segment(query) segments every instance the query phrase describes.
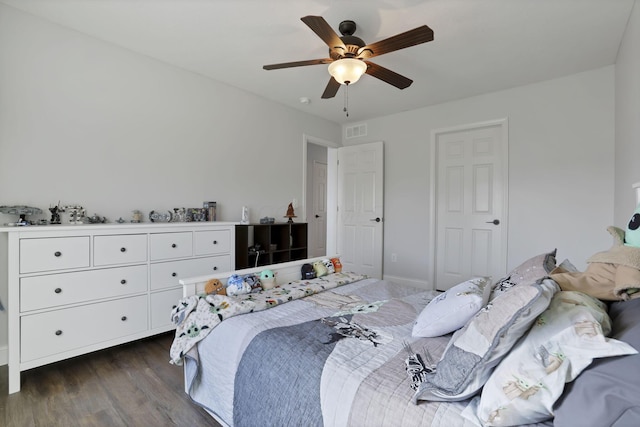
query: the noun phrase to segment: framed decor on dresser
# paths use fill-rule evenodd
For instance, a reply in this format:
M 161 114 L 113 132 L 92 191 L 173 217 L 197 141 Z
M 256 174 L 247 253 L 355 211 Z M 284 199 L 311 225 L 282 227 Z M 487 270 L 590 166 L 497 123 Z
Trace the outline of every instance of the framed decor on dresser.
M 7 268 L 0 283 L 8 287 L 8 300 L 4 302 L 8 311 L 8 341 L 9 393 L 20 391 L 20 372 L 32 368 L 175 329 L 170 319 L 171 310 L 183 295 L 179 280 L 189 277 L 232 271 L 235 267 L 235 223 L 192 222 L 188 223 L 156 223 L 42 226 L 0 228 L 1 243 Z

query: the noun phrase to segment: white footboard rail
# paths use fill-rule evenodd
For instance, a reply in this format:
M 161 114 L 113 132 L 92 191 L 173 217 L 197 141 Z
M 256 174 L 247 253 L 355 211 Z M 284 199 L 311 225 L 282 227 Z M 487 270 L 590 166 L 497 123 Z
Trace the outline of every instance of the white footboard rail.
M 307 263 L 312 264 L 317 261 L 329 258 L 340 258 L 337 255 L 312 258 L 263 266 L 203 276 L 189 278 L 178 280 L 183 288 L 183 297 L 200 293 L 204 293 L 205 284 L 212 279 L 217 279 L 226 285 L 227 280 L 231 275 L 236 274 L 240 275 L 253 274 L 259 275 L 263 270 L 270 270 L 274 272 L 277 284 L 284 284 L 294 280 L 301 280 L 301 269 L 302 265 Z

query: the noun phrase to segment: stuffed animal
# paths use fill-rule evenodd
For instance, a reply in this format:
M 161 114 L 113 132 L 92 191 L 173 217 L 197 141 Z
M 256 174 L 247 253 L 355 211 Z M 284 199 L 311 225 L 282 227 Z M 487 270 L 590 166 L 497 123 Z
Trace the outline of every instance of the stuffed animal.
M 316 274 L 316 277 L 320 277 L 324 276 L 328 274 L 328 270 L 324 263 L 321 261 L 317 261 L 313 263 L 313 268 Z
M 234 296 L 238 295 L 247 294 L 251 292 L 251 288 L 250 284 L 245 281 L 242 277 L 236 274 L 232 274 L 227 281 L 226 292 L 228 296 Z
M 205 283 L 205 285 L 204 290 L 207 295 L 213 294 L 222 295 L 226 295 L 226 289 L 225 287 L 220 280 L 216 279 L 212 279 Z
M 331 258 L 331 261 L 334 267 L 335 272 L 338 273 L 342 272 L 342 266 L 341 262 L 339 258 Z
M 250 292 L 258 292 L 262 290 L 262 287 L 260 282 L 258 278 L 255 274 L 248 274 L 242 277 L 242 279 L 250 286 L 251 290 Z
M 327 268 L 328 274 L 336 273 L 335 272 L 335 268 L 333 264 L 330 259 L 323 259 L 322 262 L 325 266 Z
M 271 270 L 263 270 L 261 273 L 260 278 L 260 282 L 262 286 L 263 289 L 266 290 L 271 289 L 277 286 L 275 275 L 273 271 Z
M 311 279 L 316 278 L 316 273 L 312 265 L 308 263 L 306 263 L 301 266 L 301 276 L 302 280 L 307 280 Z
M 612 301 L 621 300 L 626 300 L 640 297 L 640 204 L 629 221 L 626 231 L 612 225 L 606 229 L 614 237 L 614 245 L 607 251 L 597 253 L 587 260 L 589 264 L 585 272 L 576 272 L 552 271 L 551 278 L 556 281 L 563 291 L 573 290 L 582 292 L 602 300 Z

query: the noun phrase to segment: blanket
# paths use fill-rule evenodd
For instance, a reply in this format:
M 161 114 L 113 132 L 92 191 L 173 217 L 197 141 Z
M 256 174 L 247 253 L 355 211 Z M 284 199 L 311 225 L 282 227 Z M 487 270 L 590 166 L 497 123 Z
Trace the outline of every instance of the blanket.
M 242 314 L 265 310 L 276 306 L 366 278 L 367 276 L 349 272 L 342 272 L 308 280 L 294 281 L 272 289 L 235 296 L 217 295 L 194 295 L 181 299 L 171 312 L 171 320 L 176 326 L 175 337 L 170 350 L 170 363 L 181 365 L 184 357 L 191 348 L 203 339 L 217 326 L 224 320 Z

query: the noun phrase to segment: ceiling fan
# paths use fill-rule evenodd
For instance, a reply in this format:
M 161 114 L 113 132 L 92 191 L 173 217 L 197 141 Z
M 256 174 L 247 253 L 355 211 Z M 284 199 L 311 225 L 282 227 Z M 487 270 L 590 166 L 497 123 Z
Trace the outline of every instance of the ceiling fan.
M 356 29 L 355 21 L 347 20 L 340 22 L 339 30 L 343 37 L 339 37 L 322 16 L 305 16 L 300 19 L 329 46 L 329 58 L 265 65 L 262 69 L 269 70 L 321 64 L 329 64 L 329 71 L 331 77 L 322 95 L 323 99 L 334 97 L 342 84 L 348 85 L 354 83 L 365 73 L 379 79 L 400 89 L 404 89 L 412 84 L 412 80 L 386 68 L 371 62 L 366 59 L 434 40 L 434 34 L 432 29 L 425 25 L 368 45 L 361 39 L 353 35 Z

